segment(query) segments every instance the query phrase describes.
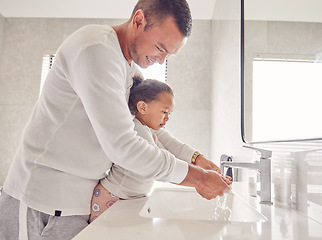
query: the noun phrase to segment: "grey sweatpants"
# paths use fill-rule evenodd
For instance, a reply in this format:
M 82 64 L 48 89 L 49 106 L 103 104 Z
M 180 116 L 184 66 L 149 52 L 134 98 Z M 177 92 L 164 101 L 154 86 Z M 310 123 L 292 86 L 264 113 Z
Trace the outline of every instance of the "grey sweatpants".
M 28 240 L 37 240 L 41 239 L 52 240 L 70 240 L 88 225 L 89 215 L 76 216 L 54 216 L 43 213 L 27 207 L 25 211 L 23 211 L 19 200 L 11 197 L 3 191 L 0 197 L 0 240 L 26 240 L 28 234 Z M 22 226 L 26 226 L 26 231 L 21 231 Z M 25 218 L 26 222 L 20 222 L 18 221 Z M 21 216 L 25 214 L 27 215 L 21 217 Z M 20 210 L 20 216 L 19 215 Z

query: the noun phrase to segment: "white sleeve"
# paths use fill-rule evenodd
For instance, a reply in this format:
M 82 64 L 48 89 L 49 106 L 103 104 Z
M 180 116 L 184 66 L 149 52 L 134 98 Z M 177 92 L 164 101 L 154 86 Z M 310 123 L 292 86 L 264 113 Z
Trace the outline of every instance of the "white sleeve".
M 196 150 L 189 145 L 181 142 L 174 137 L 164 129 L 159 129 L 156 133 L 158 137 L 158 139 L 166 149 L 172 153 L 176 157 L 185 161 L 189 163 L 191 163 L 191 159 L 195 151 Z
M 139 174 L 149 179 L 179 183 L 184 179 L 188 171 L 188 165 L 184 162 L 177 159 L 166 151 L 150 144 L 145 140 L 137 135 L 135 131 L 131 115 L 127 105 L 125 84 L 126 74 L 126 70 L 124 67 L 124 61 L 113 44 L 104 42 L 99 42 L 79 49 L 70 45 L 65 50 L 66 56 L 59 56 L 65 60 L 66 66 L 65 73 L 72 87 L 80 99 L 95 132 L 102 149 L 110 160 L 116 164 L 135 173 Z M 75 51 L 71 54 L 67 54 L 71 51 Z
M 135 123 L 135 128 L 134 128 L 138 135 L 149 142 L 150 144 L 155 145 L 156 145 L 155 140 L 154 140 L 151 132 L 148 127 Z
M 151 144 L 157 146 L 157 144 L 156 144 L 151 131 L 148 127 L 141 124 L 137 122 L 135 122 L 135 131 L 137 131 L 138 135 L 145 139 Z M 179 169 L 179 168 L 184 167 L 182 166 L 188 167 L 186 163 L 180 160 L 177 160 L 177 164 L 179 164 L 174 168 L 178 168 L 175 172 L 177 179 L 176 181 L 175 179 L 175 183 L 180 183 L 185 178 L 187 173 L 186 172 Z M 175 176 L 173 176 L 172 182 L 174 182 Z M 140 120 L 135 120 L 138 121 Z M 188 171 L 188 168 L 187 169 Z

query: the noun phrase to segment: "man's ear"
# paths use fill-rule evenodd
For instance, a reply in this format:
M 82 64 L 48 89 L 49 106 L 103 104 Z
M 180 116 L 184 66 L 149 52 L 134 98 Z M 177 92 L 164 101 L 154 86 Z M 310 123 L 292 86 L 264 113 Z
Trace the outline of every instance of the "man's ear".
M 132 19 L 132 27 L 134 32 L 135 32 L 140 29 L 144 29 L 145 25 L 146 25 L 146 21 L 144 13 L 140 8 L 139 10 L 137 10 Z
M 139 101 L 137 104 L 137 108 L 138 112 L 144 115 L 145 113 L 146 115 L 147 108 L 147 104 L 143 101 Z

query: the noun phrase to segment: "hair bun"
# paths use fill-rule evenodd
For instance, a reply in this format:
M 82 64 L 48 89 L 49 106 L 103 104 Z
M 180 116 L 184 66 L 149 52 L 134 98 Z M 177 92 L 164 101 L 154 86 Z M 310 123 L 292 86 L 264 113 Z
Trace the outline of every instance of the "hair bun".
M 140 76 L 136 75 L 138 76 L 134 76 L 133 79 L 133 86 L 131 87 L 135 87 L 143 82 L 143 80 Z

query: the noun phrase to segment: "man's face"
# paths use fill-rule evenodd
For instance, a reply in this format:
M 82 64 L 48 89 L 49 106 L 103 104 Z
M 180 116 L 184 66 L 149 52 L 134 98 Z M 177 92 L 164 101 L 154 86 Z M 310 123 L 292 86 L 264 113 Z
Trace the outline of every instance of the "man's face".
M 161 23 L 153 26 L 144 31 L 144 27 L 138 30 L 129 48 L 129 53 L 133 61 L 137 64 L 142 68 L 146 68 L 151 65 L 157 62 L 160 64 L 162 64 L 168 56 L 176 53 L 186 44 L 187 38 L 182 35 L 179 30 L 176 24 L 174 19 L 172 17 L 168 17 Z

